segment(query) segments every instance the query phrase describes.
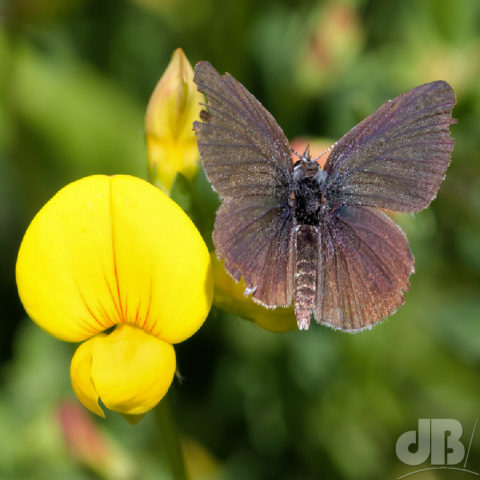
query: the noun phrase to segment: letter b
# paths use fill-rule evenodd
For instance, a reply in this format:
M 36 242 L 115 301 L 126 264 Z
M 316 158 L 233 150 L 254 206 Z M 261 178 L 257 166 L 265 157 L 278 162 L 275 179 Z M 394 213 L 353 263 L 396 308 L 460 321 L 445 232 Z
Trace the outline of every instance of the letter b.
M 431 419 L 431 465 L 453 465 L 462 461 L 465 455 L 465 448 L 460 440 L 463 430 L 461 423 L 454 419 Z

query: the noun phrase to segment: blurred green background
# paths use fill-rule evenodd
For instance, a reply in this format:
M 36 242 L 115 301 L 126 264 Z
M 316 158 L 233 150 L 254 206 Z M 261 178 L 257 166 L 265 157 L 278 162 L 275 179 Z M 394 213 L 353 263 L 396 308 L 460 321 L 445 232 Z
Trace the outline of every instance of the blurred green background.
M 16 293 L 14 266 L 21 237 L 37 210 L 65 183 L 93 173 L 131 173 L 146 178 L 147 170 L 143 122 L 147 100 L 176 47 L 182 47 L 190 61 L 209 60 L 220 72 L 229 71 L 250 89 L 272 113 L 291 140 L 298 136 L 338 138 L 387 99 L 425 82 L 443 78 L 456 90 L 458 103 L 453 113 L 459 124 L 451 128 L 456 141 L 452 164 L 431 208 L 414 216 L 396 216 L 408 236 L 417 264 L 405 305 L 392 318 L 368 332 L 350 336 L 313 325 L 308 333 L 273 334 L 214 308 L 202 330 L 176 349 L 183 382 L 175 381 L 169 395 L 195 478 L 260 479 L 393 479 L 414 470 L 395 457 L 395 441 L 404 431 L 417 429 L 418 418 L 454 418 L 463 423 L 466 446 L 480 406 L 480 3 L 475 0 L 347 0 L 343 1 L 203 0 L 18 0 L 0 4 L 0 300 L 2 316 L 0 339 L 0 479 L 169 479 L 152 413 L 133 428 L 115 413 L 104 420 L 90 418 L 92 428 L 109 446 L 112 466 L 97 472 L 86 464 L 68 441 L 61 411 L 73 400 L 68 373 L 73 346 L 52 339 L 27 320 Z M 430 471 L 412 478 L 455 479 L 469 476 L 455 471 Z M 472 445 L 467 467 L 480 472 L 480 438 L 478 434 Z

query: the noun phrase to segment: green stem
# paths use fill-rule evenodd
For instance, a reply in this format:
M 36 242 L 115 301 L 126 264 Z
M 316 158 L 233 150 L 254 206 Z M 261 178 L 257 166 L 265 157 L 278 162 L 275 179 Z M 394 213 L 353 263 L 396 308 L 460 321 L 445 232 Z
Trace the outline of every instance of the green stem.
M 173 480 L 190 480 L 186 470 L 180 436 L 174 419 L 170 403 L 170 395 L 167 394 L 155 408 L 154 411 L 156 421 L 168 462 L 170 466 Z

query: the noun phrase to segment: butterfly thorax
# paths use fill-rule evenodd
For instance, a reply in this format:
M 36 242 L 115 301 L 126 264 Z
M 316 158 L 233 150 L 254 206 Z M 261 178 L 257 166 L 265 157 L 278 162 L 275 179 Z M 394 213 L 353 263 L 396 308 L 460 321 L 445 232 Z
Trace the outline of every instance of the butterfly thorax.
M 305 159 L 302 159 L 295 164 L 293 171 L 293 192 L 294 196 L 293 209 L 295 218 L 298 225 L 318 225 L 321 213 L 328 208 L 328 197 L 326 187 L 326 172 L 323 171 L 318 163 L 309 158 Z

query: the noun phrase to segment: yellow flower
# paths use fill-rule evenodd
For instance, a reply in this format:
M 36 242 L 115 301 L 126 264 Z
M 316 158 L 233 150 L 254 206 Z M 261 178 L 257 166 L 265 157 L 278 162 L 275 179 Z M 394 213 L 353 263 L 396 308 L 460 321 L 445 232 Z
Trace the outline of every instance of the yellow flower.
M 170 192 L 178 172 L 191 180 L 197 171 L 200 158 L 192 125 L 194 121 L 198 119 L 203 97 L 198 91 L 193 81 L 193 69 L 181 49 L 177 49 L 174 53 L 170 63 L 156 86 L 147 106 L 146 119 L 146 131 L 147 151 L 151 176 L 153 181 L 166 192 Z
M 61 190 L 41 209 L 28 228 L 21 245 L 17 261 L 16 272 L 19 294 L 27 313 L 42 328 L 59 339 L 82 343 L 75 352 L 71 366 L 71 378 L 74 391 L 83 404 L 98 415 L 104 416 L 99 400 L 109 409 L 128 415 L 141 415 L 158 403 L 165 394 L 174 376 L 176 362 L 173 345 L 191 336 L 203 323 L 210 309 L 213 293 L 210 257 L 205 244 L 192 222 L 177 205 L 157 188 L 138 178 L 121 175 L 111 177 L 96 175 L 71 183 Z

